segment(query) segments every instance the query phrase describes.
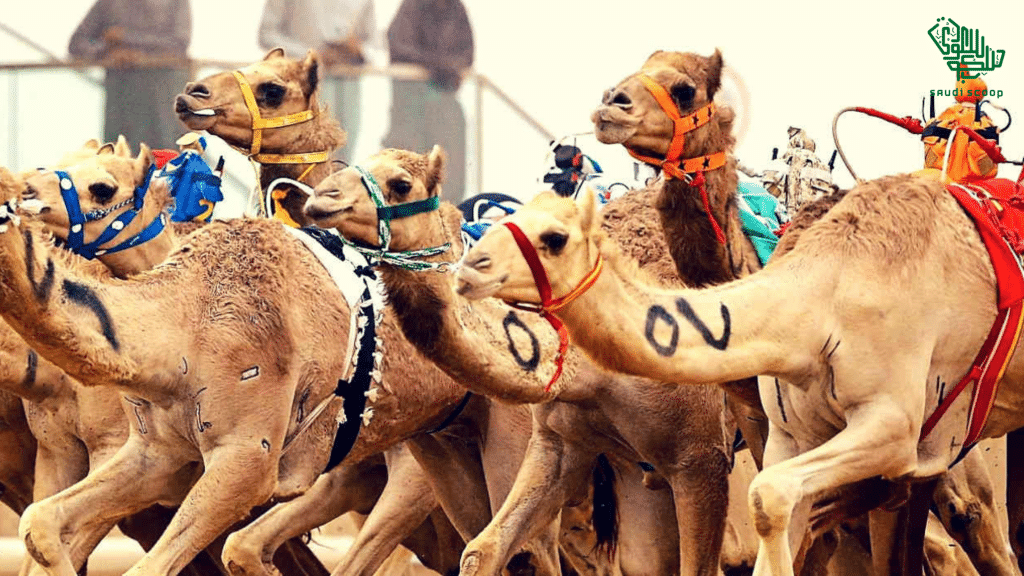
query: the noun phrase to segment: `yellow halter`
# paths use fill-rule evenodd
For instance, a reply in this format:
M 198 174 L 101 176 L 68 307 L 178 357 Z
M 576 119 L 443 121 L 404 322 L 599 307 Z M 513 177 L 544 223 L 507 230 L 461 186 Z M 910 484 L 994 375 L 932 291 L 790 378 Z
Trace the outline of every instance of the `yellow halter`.
M 294 154 L 282 154 L 260 153 L 262 142 L 262 130 L 267 129 L 278 128 L 297 124 L 311 120 L 315 117 L 315 112 L 311 110 L 306 110 L 278 117 L 266 118 L 261 117 L 257 103 L 250 85 L 241 72 L 236 70 L 233 73 L 240 86 L 245 103 L 251 115 L 253 133 L 249 156 L 253 160 L 260 163 L 277 164 L 311 164 L 298 179 L 300 180 L 306 176 L 315 164 L 326 162 L 330 152 L 326 151 Z

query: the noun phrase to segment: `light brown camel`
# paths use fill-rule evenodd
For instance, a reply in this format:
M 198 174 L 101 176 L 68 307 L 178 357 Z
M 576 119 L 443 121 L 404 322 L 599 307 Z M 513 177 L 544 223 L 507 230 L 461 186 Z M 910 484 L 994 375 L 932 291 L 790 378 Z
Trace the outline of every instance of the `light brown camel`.
M 750 278 L 705 290 L 663 290 L 646 285 L 637 269 L 596 229 L 593 198 L 586 194 L 580 206 L 544 195 L 506 220 L 518 226 L 537 250 L 556 294 L 564 294 L 592 269 L 600 253 L 605 269 L 591 289 L 557 312 L 576 342 L 608 369 L 640 373 L 678 383 L 702 384 L 757 374 L 769 375 L 759 387 L 772 424 L 766 451 L 766 466 L 749 488 L 751 513 L 761 541 L 755 574 L 792 574 L 792 536 L 802 537 L 809 504 L 819 494 L 875 475 L 907 482 L 940 476 L 956 458 L 966 419 L 966 400 L 950 410 L 928 438 L 919 443 L 921 425 L 929 407 L 937 405 L 939 391 L 922 384 L 940 378 L 958 379 L 967 369 L 990 328 L 994 289 L 991 264 L 972 223 L 939 183 L 899 175 L 857 186 L 822 219 L 805 231 L 792 250 Z M 537 302 L 534 279 L 505 225 L 490 231 L 466 257 L 459 275 L 460 291 L 473 299 L 493 295 L 514 301 Z M 995 437 L 1024 424 L 1014 409 L 1024 362 L 1012 359 L 984 435 Z M 957 285 L 956 295 L 943 289 Z M 832 336 L 832 347 L 821 346 Z
M 721 282 L 759 267 L 756 259 L 751 257 L 751 244 L 741 235 L 735 192 L 737 184 L 730 132 L 732 112 L 719 106 L 707 123 L 700 125 L 718 82 L 723 59 L 717 50 L 711 57 L 658 51 L 646 61 L 642 68 L 605 93 L 602 103 L 592 115 L 597 136 L 602 142 L 622 144 L 635 156 L 658 167 L 667 164 L 658 204 L 671 252 L 682 278 L 691 286 L 703 286 Z M 998 517 L 989 505 L 976 521 L 967 525 L 971 536 L 960 539 L 979 566 L 994 565 L 1005 566 L 1006 555 L 967 544 L 984 540 L 998 541 Z M 842 197 L 841 193 L 815 203 L 795 215 L 791 230 L 804 230 Z M 964 500 L 971 500 L 975 508 L 983 498 L 976 494 L 955 501 L 947 499 L 950 490 L 938 490 L 935 502 L 943 509 L 956 508 L 955 516 L 962 517 L 968 513 Z M 717 259 L 721 272 L 709 279 L 697 274 Z M 791 232 L 781 243 L 776 254 L 786 253 L 799 235 Z M 674 125 L 669 117 L 671 111 L 686 119 L 695 118 L 696 128 L 689 130 L 685 119 Z M 966 472 L 959 468 L 941 481 L 948 484 L 963 479 Z M 674 165 L 685 167 L 695 163 L 698 171 L 682 176 Z M 714 230 L 719 224 L 724 231 L 725 244 L 716 241 Z M 975 484 L 978 491 L 992 490 L 990 481 L 983 485 Z M 655 94 L 659 89 L 670 102 L 659 102 Z M 626 251 L 644 263 L 644 257 L 635 250 Z M 706 190 L 710 212 L 705 209 L 702 197 Z M 707 186 L 698 185 L 701 176 L 707 176 Z M 736 415 L 740 422 L 748 420 L 741 414 Z M 712 166 L 707 170 L 698 170 L 706 165 Z
M 386 394 L 374 406 L 378 423 L 385 422 L 378 426 L 371 426 L 365 429 L 352 455 L 356 460 L 413 434 L 418 430 L 424 430 L 432 426 L 436 426 L 452 409 L 462 397 L 462 393 L 452 384 L 446 386 L 442 383 L 445 378 L 430 365 L 426 365 L 427 370 L 416 373 L 416 381 L 402 388 L 393 398 Z M 474 490 L 483 490 L 483 507 L 479 512 L 473 509 L 474 503 L 473 498 L 467 499 L 467 486 L 449 486 L 441 487 L 447 489 L 450 494 L 457 492 L 457 496 L 451 496 L 449 500 L 456 500 L 456 505 L 454 511 L 456 517 L 466 521 L 469 526 L 461 528 L 472 534 L 484 526 L 490 516 L 489 508 L 485 488 L 475 488 Z M 439 445 L 442 451 L 448 443 L 452 446 L 446 453 L 448 460 L 439 459 L 432 463 L 435 469 L 443 468 L 441 474 L 451 474 L 453 469 L 451 458 L 466 450 L 459 447 L 466 444 L 462 438 L 447 439 L 443 436 L 439 438 L 424 440 Z M 135 163 L 136 167 L 126 172 L 131 175 L 121 183 L 122 194 L 128 195 L 142 175 L 141 166 L 143 154 Z M 180 459 L 188 458 L 189 454 L 180 454 L 183 448 L 189 450 L 184 446 L 174 446 L 172 451 L 166 446 L 156 446 L 151 449 L 161 454 L 165 451 L 170 452 L 162 457 L 171 460 L 176 456 Z M 487 422 L 488 418 L 486 414 L 490 407 L 473 408 L 473 402 L 466 412 L 466 417 L 473 421 Z M 455 473 L 464 477 L 475 478 L 479 477 L 480 465 L 467 461 L 466 465 L 472 467 L 465 469 L 454 467 Z M 152 441 L 154 431 L 161 431 L 155 424 L 160 424 L 159 420 L 155 420 L 146 426 L 147 434 L 136 441 L 142 445 Z M 403 379 L 402 372 L 389 371 L 389 363 L 385 361 L 384 368 L 386 383 L 389 372 L 392 376 L 390 381 L 403 384 L 408 381 Z M 303 248 L 294 245 L 293 241 L 285 237 L 283 250 L 298 253 L 308 257 Z M 309 475 L 318 464 L 322 466 L 322 462 L 316 463 L 317 458 L 326 458 L 326 453 L 319 453 L 323 455 L 311 457 L 312 462 L 300 462 Z M 312 407 L 302 405 L 307 401 L 302 398 L 302 402 L 292 407 L 292 415 L 290 420 L 295 421 L 299 411 L 307 412 Z M 301 454 L 300 445 L 298 440 L 294 448 L 286 458 L 296 458 L 295 462 L 302 459 L 295 456 Z M 204 422 L 213 420 L 206 419 L 206 403 L 196 404 L 194 397 L 190 402 L 195 410 L 198 406 L 202 406 Z M 40 184 L 40 188 L 47 188 L 51 195 L 56 193 L 55 181 L 47 184 Z M 320 426 L 319 434 L 330 433 L 333 437 L 333 426 Z M 242 228 L 254 224 L 254 220 L 236 223 L 235 227 Z M 279 237 L 280 225 L 275 223 L 270 223 L 274 234 Z M 85 209 L 90 208 L 91 199 L 85 198 L 82 203 Z M 131 506 L 130 498 L 125 498 L 117 504 Z M 188 245 L 179 251 L 179 255 L 191 253 Z M 324 270 L 317 263 L 313 270 L 322 275 Z M 405 353 L 402 357 L 415 359 L 415 353 Z M 388 346 L 393 350 L 397 348 L 401 352 L 401 344 Z M 299 291 L 311 289 L 307 284 L 299 287 Z M 204 425 L 200 434 L 204 434 L 210 429 Z M 499 422 L 502 418 L 490 417 L 491 421 Z M 481 478 L 477 486 L 483 487 L 485 481 Z M 508 465 L 508 460 L 498 463 L 503 467 Z M 43 175 L 38 177 L 53 179 L 52 175 Z M 492 482 L 500 487 L 500 478 Z M 305 385 L 313 386 L 320 383 L 309 382 Z M 70 546 L 73 551 L 78 547 L 74 543 Z M 203 235 L 206 231 L 197 232 L 197 236 Z M 475 501 L 480 501 L 478 494 L 474 492 L 473 496 L 479 498 Z M 311 398 L 315 393 L 313 390 L 309 390 Z M 319 441 L 326 442 L 330 438 L 323 438 Z M 495 433 L 493 437 L 498 438 L 501 434 Z M 316 431 L 318 427 L 314 426 L 310 431 Z M 69 522 L 75 519 L 69 514 Z M 179 375 L 184 377 L 179 366 Z M 431 378 L 431 369 L 436 376 Z M 104 177 L 113 178 L 109 173 Z M 119 174 L 123 179 L 127 174 Z M 159 198 L 153 200 L 153 202 L 160 202 Z M 132 404 L 132 413 L 136 413 Z M 179 364 L 184 365 L 179 357 Z M 397 419 L 396 413 L 402 417 Z M 480 428 L 485 430 L 486 424 Z M 308 431 L 304 437 L 310 436 Z M 521 440 L 525 445 L 525 437 Z M 159 476 L 159 472 L 151 472 Z M 482 409 L 485 414 L 479 414 Z M 175 456 L 174 451 L 180 452 Z M 450 396 L 443 396 L 446 392 Z M 185 504 L 192 504 L 191 500 Z M 231 225 L 222 225 L 229 228 Z M 216 251 L 211 245 L 211 250 Z M 106 225 L 105 221 L 100 225 Z M 411 418 L 413 422 L 407 422 Z M 304 439 L 300 436 L 299 441 Z M 175 303 L 172 307 L 179 305 Z
M 245 89 L 235 73 L 225 72 L 188 84 L 175 101 L 179 117 L 190 129 L 210 131 L 234 147 L 247 152 L 254 150 L 253 138 L 258 131 L 261 154 L 253 159 L 270 162 L 280 158 L 264 157 L 265 152 L 290 156 L 298 152 L 332 150 L 344 142 L 344 134 L 323 110 L 318 109 L 317 90 L 319 58 L 312 50 L 303 60 L 287 59 L 281 49 L 269 51 L 263 60 L 239 72 L 253 94 L 259 117 L 271 121 L 283 117 L 300 118 L 307 111 L 313 111 L 312 119 L 288 126 L 254 131 L 253 109 L 245 102 Z M 227 553 L 248 573 L 260 573 L 255 559 L 267 557 L 286 535 L 296 534 L 331 506 L 307 497 L 308 509 L 301 502 L 286 511 L 274 511 L 235 536 Z M 458 454 L 459 438 L 449 435 L 439 441 L 423 438 L 414 450 L 420 460 L 431 459 L 431 480 L 441 493 L 441 501 L 451 513 L 461 514 L 455 506 L 468 506 L 466 496 L 458 487 L 463 475 L 458 471 L 469 466 L 468 456 Z M 470 427 L 473 434 L 482 434 L 494 444 L 503 433 L 497 426 L 512 426 L 523 418 L 524 408 L 496 405 L 489 408 L 476 398 L 465 415 L 476 424 Z M 263 188 L 279 178 L 288 177 L 314 185 L 331 169 L 325 164 L 283 163 L 263 163 L 260 175 Z M 487 481 L 491 499 L 489 510 L 485 505 L 486 518 L 499 505 L 511 484 L 518 459 L 502 457 L 498 451 L 483 446 L 484 466 L 492 476 L 504 466 L 506 478 L 502 483 Z M 301 210 L 306 194 L 292 186 L 281 202 L 294 222 L 306 222 Z M 460 530 L 467 538 L 478 532 L 482 525 L 462 522 Z M 453 469 L 445 460 L 459 457 L 464 463 Z M 519 454 L 525 448 L 526 436 L 516 442 Z M 335 487 L 331 492 L 336 494 L 336 480 L 322 479 L 323 484 Z M 413 378 L 417 369 L 412 365 L 406 372 Z M 537 560 L 550 566 L 551 558 Z M 486 416 L 492 409 L 503 413 Z M 473 517 L 482 518 L 479 509 Z
M 717 572 L 726 505 L 725 495 L 732 436 L 722 431 L 722 395 L 708 390 L 673 388 L 639 379 L 616 377 L 584 362 L 573 379 L 575 349 L 568 350 L 565 372 L 548 395 L 544 391 L 551 377 L 551 368 L 543 369 L 542 343 L 555 335 L 547 323 L 534 315 L 516 312 L 495 303 L 469 303 L 453 293 L 450 276 L 433 272 L 411 272 L 385 262 L 380 267 L 388 289 L 390 303 L 407 335 L 427 357 L 482 392 L 515 400 L 555 400 L 534 406 L 534 429 L 529 451 L 511 495 L 486 530 L 469 544 L 463 560 L 463 574 L 494 574 L 532 529 L 546 524 L 567 502 L 578 500 L 599 454 L 610 454 L 620 482 L 619 501 L 637 503 L 629 508 L 622 505 L 623 547 L 638 546 L 647 539 L 637 527 L 651 520 L 661 534 L 656 546 L 618 556 L 624 574 L 661 573 L 703 574 Z M 387 149 L 357 166 L 338 171 L 319 184 L 306 206 L 306 212 L 320 227 L 336 227 L 344 236 L 371 245 L 379 245 L 377 208 L 365 185 L 371 179 L 380 185 L 384 202 L 390 205 L 425 201 L 439 194 L 444 155 L 437 147 L 428 155 Z M 391 249 L 399 251 L 417 250 L 454 241 L 459 222 L 458 210 L 442 203 L 440 215 L 430 212 L 391 221 Z M 666 477 L 676 513 L 651 503 L 656 493 L 644 493 L 639 466 L 646 466 Z M 506 374 L 524 371 L 533 381 L 529 397 L 506 386 Z M 673 528 L 680 530 L 677 542 L 667 538 Z M 440 254 L 424 260 L 443 261 L 452 257 Z M 697 527 L 692 518 L 701 517 L 706 523 Z

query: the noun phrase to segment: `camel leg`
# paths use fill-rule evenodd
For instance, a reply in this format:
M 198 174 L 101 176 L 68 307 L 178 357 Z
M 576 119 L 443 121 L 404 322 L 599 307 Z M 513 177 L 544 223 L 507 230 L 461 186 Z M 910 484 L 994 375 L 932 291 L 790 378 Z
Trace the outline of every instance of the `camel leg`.
M 343 463 L 318 478 L 311 488 L 298 498 L 275 506 L 243 528 L 228 536 L 222 556 L 223 562 L 233 576 L 262 576 L 278 573 L 272 562 L 276 550 L 290 538 L 303 534 L 334 519 L 351 510 L 368 512 L 383 488 L 385 471 L 378 458 L 370 458 L 358 463 Z
M 980 446 L 968 453 L 964 460 L 950 470 L 940 481 L 934 496 L 939 518 L 948 532 L 966 552 L 979 572 L 987 575 L 1010 576 L 1019 575 L 1007 535 L 1002 528 L 994 496 L 994 486 L 986 466 Z
M 423 469 L 443 510 L 465 541 L 470 540 L 486 527 L 491 518 L 491 512 L 484 475 L 476 442 L 444 434 L 431 435 L 419 435 L 405 441 L 411 452 Z
M 882 401 L 856 405 L 847 411 L 847 427 L 818 447 L 790 458 L 797 451 L 794 440 L 782 430 L 772 425 L 765 456 L 766 468 L 751 483 L 748 502 L 760 542 L 755 571 L 756 576 L 793 576 L 793 550 L 800 542 L 790 543 L 791 536 L 802 537 L 807 518 L 793 516 L 797 506 L 810 496 L 873 476 L 900 477 L 910 470 L 916 460 L 916 437 L 909 436 L 911 418 L 898 406 Z
M 1013 551 L 1016 555 L 1018 568 L 1024 572 L 1024 489 L 1020 488 L 1024 485 L 1024 428 L 1009 433 L 1006 437 L 1006 460 L 1007 464 L 1006 499 L 1009 533 L 1009 537 Z
M 668 478 L 672 487 L 679 533 L 680 575 L 717 575 L 728 509 L 729 473 L 729 461 L 720 449 L 709 448 L 702 451 L 695 449 L 686 451 L 686 468 L 671 472 Z
M 869 521 L 873 571 L 877 575 L 908 576 L 923 576 L 925 533 L 929 515 L 929 508 L 938 478 L 911 484 L 909 497 L 906 503 L 891 511 L 884 508 L 877 508 L 869 512 Z
M 372 576 L 391 553 L 414 528 L 420 526 L 437 506 L 437 501 L 430 484 L 424 476 L 421 468 L 409 450 L 401 445 L 386 452 L 388 480 L 380 497 L 361 528 L 348 552 L 332 573 L 336 576 Z
M 555 520 L 570 494 L 574 494 L 582 487 L 593 467 L 595 454 L 587 453 L 567 443 L 552 431 L 538 428 L 535 424 L 524 460 L 510 494 L 493 519 L 481 533 L 468 544 L 462 558 L 461 576 L 495 576 L 501 573 L 506 561 L 531 535 L 532 530 L 548 526 Z
M 162 500 L 173 500 L 177 493 L 175 481 L 187 462 L 175 460 L 168 455 L 175 453 L 152 439 L 144 439 L 133 431 L 133 435 L 113 457 L 82 480 L 64 491 L 34 504 L 23 514 L 19 527 L 19 533 L 32 557 L 52 576 L 73 576 L 91 549 L 82 551 L 87 544 L 80 541 L 93 539 L 83 535 L 93 534 L 121 518 Z M 64 541 L 64 535 L 70 535 L 72 541 L 70 545 Z
M 219 535 L 248 514 L 252 508 L 267 501 L 273 493 L 276 484 L 279 453 L 266 447 L 261 442 L 249 441 L 242 444 L 223 444 L 212 450 L 206 457 L 206 467 L 204 473 L 192 487 L 165 531 L 154 547 L 127 572 L 125 576 L 148 576 L 176 574 L 197 554 Z M 237 438 L 260 437 L 255 433 L 248 433 L 243 430 L 235 430 Z M 266 446 L 274 446 L 268 440 Z

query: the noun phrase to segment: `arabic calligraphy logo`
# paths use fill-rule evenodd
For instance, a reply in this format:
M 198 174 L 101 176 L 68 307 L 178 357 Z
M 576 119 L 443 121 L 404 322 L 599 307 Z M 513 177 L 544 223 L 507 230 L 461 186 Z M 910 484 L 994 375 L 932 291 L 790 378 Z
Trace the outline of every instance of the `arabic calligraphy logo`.
M 957 72 L 957 80 L 976 78 L 981 74 L 998 69 L 1003 63 L 1005 50 L 995 50 L 986 44 L 985 39 L 978 30 L 961 26 L 951 19 L 938 18 L 936 24 L 928 30 L 929 37 L 939 49 L 950 70 Z

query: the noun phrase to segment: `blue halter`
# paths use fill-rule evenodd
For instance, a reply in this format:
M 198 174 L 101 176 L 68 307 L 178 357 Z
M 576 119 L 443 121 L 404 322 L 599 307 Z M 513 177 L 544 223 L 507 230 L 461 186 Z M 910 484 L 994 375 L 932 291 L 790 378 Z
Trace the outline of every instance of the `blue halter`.
M 125 250 L 142 244 L 154 238 L 162 232 L 166 224 L 166 215 L 162 212 L 137 235 L 113 247 L 104 249 L 99 247 L 112 240 L 133 221 L 143 207 L 145 196 L 149 188 L 155 168 L 152 164 L 142 184 L 135 189 L 132 197 L 109 208 L 94 210 L 83 214 L 80 206 L 78 193 L 69 175 L 63 171 L 54 171 L 59 179 L 60 192 L 68 214 L 70 228 L 67 240 L 67 246 L 71 251 L 88 259 Z M 133 204 L 132 208 L 122 213 L 92 242 L 84 244 L 84 225 L 89 222 L 102 219 L 114 211 L 129 205 Z

